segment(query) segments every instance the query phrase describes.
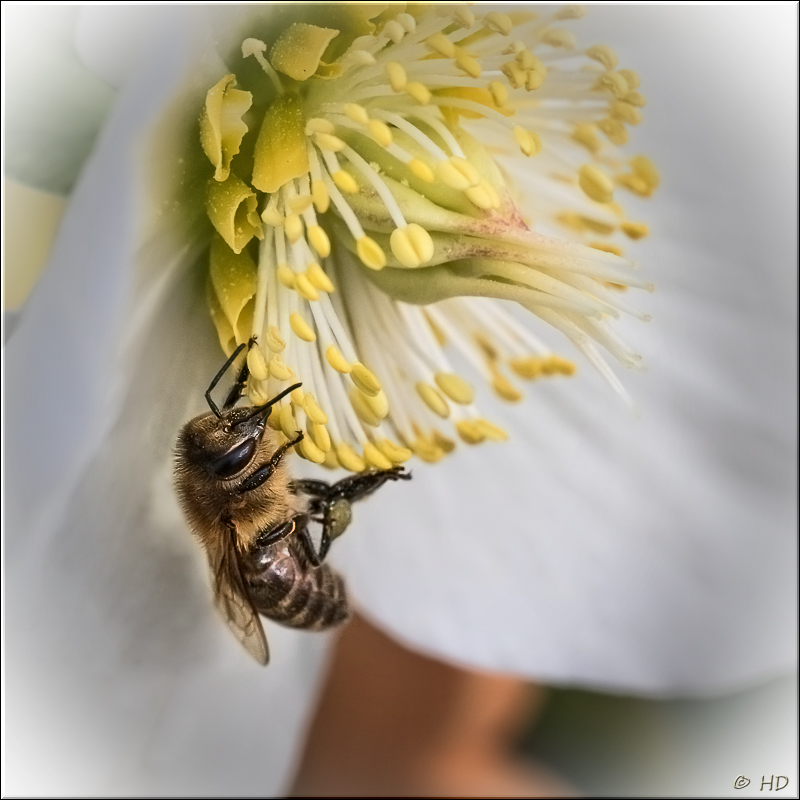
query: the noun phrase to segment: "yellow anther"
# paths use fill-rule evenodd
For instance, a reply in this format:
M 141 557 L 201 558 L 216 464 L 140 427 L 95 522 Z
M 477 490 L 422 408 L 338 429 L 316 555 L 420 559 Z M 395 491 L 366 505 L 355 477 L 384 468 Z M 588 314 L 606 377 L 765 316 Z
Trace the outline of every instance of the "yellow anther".
M 454 10 L 454 15 L 455 21 L 459 22 L 463 27 L 470 28 L 475 24 L 476 18 L 474 13 L 469 8 L 461 6 Z
M 247 357 L 247 363 L 250 373 L 255 380 L 260 381 L 265 381 L 269 376 L 268 365 L 265 356 L 259 347 L 251 347 L 248 352 Z
M 434 246 L 432 238 L 426 230 L 416 223 L 412 223 L 403 228 L 394 229 L 390 238 L 390 248 L 397 259 L 404 267 L 415 268 L 431 260 L 434 253 Z
M 630 91 L 625 95 L 624 100 L 625 102 L 640 108 L 646 106 L 646 99 L 640 92 L 636 91 Z
M 381 390 L 374 396 L 365 395 L 366 401 L 369 406 L 376 416 L 384 420 L 389 414 L 389 403 L 388 398 L 383 390 Z
M 523 70 L 529 70 L 544 71 L 546 74 L 546 68 L 542 62 L 527 48 L 520 51 L 516 56 L 515 61 Z
M 609 203 L 613 198 L 613 193 L 614 185 L 612 180 L 605 171 L 594 165 L 585 165 L 580 168 L 579 175 L 579 184 L 582 190 L 592 199 L 600 203 Z
M 254 38 L 247 38 L 242 43 L 241 50 L 243 58 L 258 54 L 262 54 L 266 51 L 267 47 L 264 42 Z
M 609 72 L 600 77 L 598 82 L 598 86 L 609 91 L 618 99 L 624 98 L 629 91 L 629 87 L 624 77 L 618 72 Z
M 471 186 L 475 186 L 481 183 L 481 178 L 480 174 L 474 166 L 464 159 L 459 157 L 450 157 L 449 159 L 438 162 L 436 166 L 436 174 L 439 179 L 451 188 L 460 191 L 464 191 Z
M 328 133 L 321 132 L 314 135 L 314 142 L 323 150 L 334 152 L 340 152 L 345 146 L 345 142 L 338 137 Z
M 314 331 L 298 312 L 293 312 L 289 318 L 290 325 L 294 333 L 302 340 L 308 342 L 312 342 L 316 341 L 316 335 Z
M 331 450 L 331 439 L 328 431 L 324 426 L 313 422 L 311 422 L 308 427 L 308 432 L 315 445 L 318 447 L 321 452 L 326 453 Z
M 610 47 L 606 45 L 596 45 L 586 49 L 586 55 L 591 59 L 598 62 L 607 70 L 612 70 L 618 65 L 618 58 L 614 50 Z
M 291 211 L 296 213 L 301 214 L 310 208 L 312 204 L 312 199 L 310 195 L 299 195 L 289 199 L 288 205 Z
M 539 136 L 535 132 L 527 131 L 517 124 L 513 130 L 514 136 L 522 152 L 527 156 L 533 156 L 537 154 L 541 151 L 542 144 Z
M 329 419 L 328 417 L 320 407 L 314 397 L 311 393 L 305 393 L 303 405 L 306 414 L 315 424 L 324 425 L 328 423 Z
M 522 399 L 522 395 L 516 387 L 506 377 L 497 372 L 493 377 L 492 384 L 494 390 L 501 398 L 509 402 L 517 402 Z
M 502 50 L 502 54 L 507 55 L 516 55 L 526 49 L 526 46 L 524 42 L 520 40 L 513 40 L 507 47 Z
M 275 325 L 269 326 L 266 338 L 266 343 L 269 350 L 274 353 L 282 352 L 285 348 L 286 344 L 281 335 L 279 329 Z
M 384 69 L 394 92 L 401 92 L 405 87 L 407 83 L 407 76 L 405 68 L 398 62 L 389 62 L 385 65 Z
M 296 387 L 290 394 L 291 402 L 297 407 L 304 409 L 304 404 L 305 396 L 303 391 L 301 387 Z
M 372 66 L 376 64 L 376 58 L 369 52 L 362 49 L 356 49 L 350 51 L 347 55 L 347 63 L 348 63 L 354 66 Z
M 323 258 L 329 256 L 331 249 L 330 240 L 323 228 L 317 224 L 308 228 L 307 234 L 309 242 L 316 252 Z
M 433 183 L 435 180 L 435 175 L 432 169 L 424 162 L 419 159 L 415 158 L 410 161 L 408 165 L 413 174 L 418 178 L 428 183 Z
M 525 84 L 526 91 L 534 91 L 541 86 L 546 76 L 546 73 L 535 70 L 528 70 L 525 74 Z
M 437 33 L 427 38 L 425 42 L 431 49 L 443 56 L 449 58 L 453 58 L 456 53 L 456 47 L 443 33 Z
M 412 452 L 410 449 L 400 446 L 391 440 L 387 438 L 378 440 L 375 443 L 379 450 L 394 464 L 399 464 L 404 462 L 411 458 Z
M 439 431 L 434 429 L 432 433 L 431 437 L 435 445 L 443 451 L 443 453 L 448 454 L 454 451 L 456 447 L 456 443 L 451 439 L 443 434 Z
M 283 264 L 278 267 L 276 272 L 279 282 L 287 288 L 294 289 L 296 281 L 296 274 L 287 265 Z
M 480 62 L 475 58 L 465 53 L 459 53 L 455 59 L 455 64 L 472 78 L 476 78 L 480 77 L 482 70 Z
M 566 376 L 570 376 L 574 375 L 576 371 L 576 367 L 574 363 L 559 356 L 553 356 L 550 361 L 555 372 Z
M 605 242 L 592 242 L 588 245 L 594 249 L 620 256 L 623 254 L 623 249 L 619 246 L 613 243 Z
M 450 408 L 441 392 L 436 387 L 424 382 L 418 382 L 415 387 L 418 394 L 431 411 L 443 418 L 449 417 L 450 413 Z
M 281 430 L 287 438 L 291 439 L 295 437 L 298 431 L 298 427 L 294 416 L 293 409 L 289 402 L 281 406 L 278 418 Z
M 393 136 L 391 130 L 387 124 L 381 120 L 375 119 L 371 119 L 368 123 L 368 130 L 373 139 L 379 144 L 384 147 L 389 147 L 393 141 Z
M 321 133 L 331 135 L 335 133 L 336 127 L 330 120 L 323 118 L 311 118 L 306 122 L 305 129 L 305 134 L 309 136 L 317 133 Z
M 360 362 L 357 361 L 352 365 L 351 378 L 354 384 L 366 394 L 373 397 L 377 395 L 382 389 L 381 383 L 375 375 L 365 366 Z
M 487 439 L 493 441 L 504 441 L 508 439 L 506 432 L 503 429 L 487 420 L 481 418 L 474 421 L 474 428 L 479 432 Z
M 509 97 L 508 91 L 504 85 L 496 80 L 494 80 L 489 83 L 488 88 L 492 96 L 495 105 L 499 107 L 503 107 L 507 104 Z
M 364 461 L 351 446 L 345 443 L 338 443 L 335 447 L 336 455 L 339 462 L 342 467 L 353 472 L 363 472 L 366 466 Z
M 571 212 L 562 212 L 556 216 L 557 221 L 566 227 L 581 233 L 591 233 L 599 235 L 609 235 L 613 233 L 615 229 L 614 225 L 607 222 L 595 219 Z
M 621 224 L 621 229 L 630 239 L 637 240 L 648 235 L 649 230 L 646 224 L 627 221 Z
M 378 448 L 374 443 L 370 442 L 364 446 L 364 459 L 367 465 L 379 470 L 391 469 L 392 463 Z
M 622 69 L 617 72 L 625 79 L 629 89 L 634 90 L 638 88 L 641 82 L 639 75 L 635 71 L 628 69 Z
M 636 175 L 642 178 L 650 189 L 654 189 L 659 185 L 660 177 L 658 171 L 651 161 L 645 156 L 640 155 L 633 157 L 630 161 L 630 165 Z
M 507 36 L 511 33 L 513 26 L 512 20 L 507 15 L 497 11 L 491 11 L 483 17 L 483 22 L 484 26 L 493 31 L 502 35 Z
M 268 206 L 261 215 L 261 218 L 265 224 L 275 227 L 282 227 L 285 221 L 284 216 L 276 209 L 278 208 Z
M 576 43 L 576 37 L 571 31 L 559 28 L 552 28 L 545 31 L 541 36 L 541 41 L 553 47 L 558 47 L 570 50 L 574 48 Z
M 304 272 L 296 275 L 295 286 L 295 290 L 303 298 L 310 301 L 315 301 L 319 299 L 319 295 L 318 291 L 311 282 L 308 276 Z
M 393 43 L 398 44 L 402 41 L 406 33 L 404 27 L 398 22 L 394 20 L 391 20 L 385 24 L 382 30 L 382 34 L 392 40 Z
M 383 269 L 386 264 L 386 255 L 378 243 L 374 240 L 367 236 L 363 236 L 356 243 L 358 255 L 363 264 L 369 268 L 377 271 Z
M 327 293 L 333 292 L 335 288 L 331 280 L 322 268 L 317 262 L 313 262 L 307 267 L 306 274 L 309 281 L 315 288 Z
M 326 359 L 333 369 L 342 374 L 350 374 L 352 367 L 349 362 L 345 359 L 334 345 L 330 345 L 326 351 Z
M 325 459 L 322 465 L 328 469 L 333 470 L 337 469 L 341 467 L 341 465 L 337 457 L 335 450 L 332 447 L 325 455 Z
M 495 203 L 496 196 L 492 189 L 491 184 L 484 180 L 479 186 L 471 187 L 464 191 L 466 196 L 476 207 L 486 210 L 497 207 Z
M 628 140 L 628 131 L 622 123 L 614 119 L 606 118 L 598 122 L 597 126 L 613 144 L 620 146 L 624 145 Z
M 277 354 L 271 357 L 269 361 L 269 371 L 271 376 L 279 380 L 288 380 L 293 374 L 290 368 L 285 364 L 280 356 Z
M 465 443 L 473 445 L 478 444 L 485 440 L 486 436 L 475 423 L 475 420 L 462 420 L 456 423 L 456 429 L 460 437 Z
M 247 391 L 247 396 L 253 406 L 259 406 L 264 405 L 269 402 L 269 397 L 261 388 L 257 381 L 255 382 L 251 380 L 248 382 Z
M 555 13 L 554 18 L 560 20 L 580 19 L 586 14 L 585 9 L 579 5 L 569 5 L 565 6 Z
M 287 216 L 285 220 L 285 231 L 287 237 L 292 244 L 296 243 L 303 235 L 304 228 L 302 220 L 299 214 L 293 213 Z
M 526 71 L 521 68 L 515 61 L 509 61 L 501 66 L 501 70 L 508 80 L 511 87 L 514 89 L 520 88 L 524 86 L 526 82 Z
M 611 106 L 609 112 L 612 118 L 616 119 L 631 125 L 636 125 L 640 124 L 642 119 L 641 112 L 635 107 L 626 101 L 615 101 Z
M 430 440 L 419 435 L 410 445 L 414 453 L 423 460 L 429 463 L 436 463 L 444 456 L 444 452 L 439 448 Z
M 541 371 L 543 375 L 549 377 L 555 375 L 558 371 L 556 356 L 550 356 L 542 360 Z
M 432 96 L 430 90 L 423 84 L 416 81 L 408 83 L 405 88 L 405 92 L 420 105 L 427 105 L 430 101 Z
M 601 142 L 594 125 L 587 123 L 576 125 L 570 137 L 576 142 L 587 148 L 590 152 L 595 153 L 601 148 Z
M 365 424 L 372 427 L 376 427 L 381 423 L 381 418 L 375 413 L 367 402 L 367 396 L 357 388 L 353 387 L 349 394 L 350 403 L 361 421 Z
M 354 103 L 349 103 L 345 105 L 344 109 L 346 116 L 354 122 L 361 125 L 366 126 L 369 121 L 369 116 L 367 110 L 361 105 Z
M 438 372 L 435 376 L 435 382 L 439 389 L 451 400 L 456 403 L 464 405 L 469 405 L 473 400 L 473 392 L 469 384 L 457 375 L 450 373 Z
M 302 457 L 316 464 L 322 464 L 325 460 L 325 452 L 314 442 L 310 436 L 305 436 L 303 440 L 295 447 L 296 452 Z
M 400 13 L 394 18 L 398 23 L 402 25 L 406 33 L 412 33 L 416 28 L 416 22 L 413 16 L 408 13 Z
M 277 432 L 281 432 L 280 423 L 280 407 L 273 407 L 271 412 L 267 419 L 267 424 L 269 428 Z
M 329 206 L 330 200 L 327 188 L 322 180 L 316 178 L 312 183 L 312 198 L 314 206 L 317 212 L 321 214 L 326 212 Z
M 331 176 L 336 186 L 345 193 L 354 194 L 358 192 L 358 183 L 351 174 L 344 170 L 340 170 L 335 171 Z
M 509 359 L 509 365 L 514 372 L 520 377 L 526 380 L 533 380 L 540 376 L 541 372 L 542 359 L 535 356 L 526 356 L 522 357 L 517 357 Z

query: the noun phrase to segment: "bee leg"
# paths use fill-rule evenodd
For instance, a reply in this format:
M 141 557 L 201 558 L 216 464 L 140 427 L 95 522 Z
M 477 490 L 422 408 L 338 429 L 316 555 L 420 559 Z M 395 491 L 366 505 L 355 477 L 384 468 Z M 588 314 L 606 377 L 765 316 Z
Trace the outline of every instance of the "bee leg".
M 260 533 L 256 541 L 257 546 L 264 547 L 279 541 L 287 537 L 295 530 L 297 520 L 302 518 L 297 518 L 286 521 L 276 526 L 269 530 Z
M 324 481 L 311 479 L 302 479 L 292 482 L 296 492 L 301 492 L 305 494 L 317 497 L 327 498 L 332 485 Z
M 231 388 L 225 400 L 223 408 L 226 410 L 232 407 L 241 397 L 245 386 L 249 377 L 249 368 L 246 359 L 240 370 L 235 383 Z M 254 336 L 249 339 L 247 346 L 248 350 L 256 344 L 257 338 Z M 238 352 L 245 345 L 240 345 L 236 352 Z
M 294 439 L 285 443 L 278 448 L 267 463 L 260 467 L 240 484 L 239 489 L 241 493 L 254 490 L 264 484 L 274 473 L 278 465 L 288 449 L 297 444 L 304 438 L 304 434 L 300 431 Z
M 318 552 L 308 529 L 308 517 L 294 517 L 298 524 L 297 529 L 298 537 L 308 561 L 316 568 L 322 564 L 329 550 L 332 541 L 328 533 L 326 526 L 323 526 L 319 550 Z
M 411 480 L 411 474 L 405 472 L 403 467 L 393 467 L 392 469 L 354 475 L 343 479 L 332 485 L 328 496 L 330 500 L 343 499 L 354 502 L 372 493 L 390 480 Z

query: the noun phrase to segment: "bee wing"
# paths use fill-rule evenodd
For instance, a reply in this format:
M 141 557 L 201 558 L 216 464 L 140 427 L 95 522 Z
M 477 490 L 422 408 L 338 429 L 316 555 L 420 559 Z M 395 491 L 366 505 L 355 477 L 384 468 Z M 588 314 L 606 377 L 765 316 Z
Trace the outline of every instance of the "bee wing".
M 225 538 L 223 547 L 219 556 L 218 563 L 214 565 L 215 583 L 215 601 L 218 609 L 239 641 L 256 660 L 264 666 L 269 662 L 269 651 L 266 637 L 257 612 L 251 600 L 242 575 L 235 543 L 232 536 Z

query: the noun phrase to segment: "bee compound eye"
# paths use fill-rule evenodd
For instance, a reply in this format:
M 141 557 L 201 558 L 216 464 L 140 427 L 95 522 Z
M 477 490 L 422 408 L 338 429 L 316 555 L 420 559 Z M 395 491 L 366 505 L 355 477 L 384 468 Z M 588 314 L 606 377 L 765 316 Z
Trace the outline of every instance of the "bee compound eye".
M 256 449 L 256 439 L 249 438 L 210 463 L 210 470 L 219 478 L 230 478 L 245 469 L 252 459 Z

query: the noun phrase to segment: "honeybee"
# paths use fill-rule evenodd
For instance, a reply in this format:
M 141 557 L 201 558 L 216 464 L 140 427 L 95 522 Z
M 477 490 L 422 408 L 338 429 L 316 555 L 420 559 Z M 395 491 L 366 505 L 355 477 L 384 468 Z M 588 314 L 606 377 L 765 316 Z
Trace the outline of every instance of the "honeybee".
M 304 438 L 302 432 L 280 445 L 266 422 L 272 406 L 301 385 L 295 383 L 262 406 L 236 408 L 249 374 L 245 363 L 221 410 L 211 397 L 211 392 L 245 347 L 244 343 L 237 348 L 211 382 L 205 396 L 211 411 L 189 421 L 179 433 L 176 449 L 175 484 L 184 513 L 206 553 L 212 573 L 215 604 L 237 638 L 257 661 L 266 666 L 269 659 L 268 645 L 259 614 L 291 627 L 318 631 L 343 623 L 350 614 L 345 584 L 341 576 L 323 562 L 333 541 L 344 532 L 351 520 L 351 504 L 373 492 L 388 481 L 411 478 L 401 467 L 357 474 L 332 484 L 319 480 L 291 480 L 284 456 Z M 313 521 L 322 525 L 318 549 L 308 528 Z

